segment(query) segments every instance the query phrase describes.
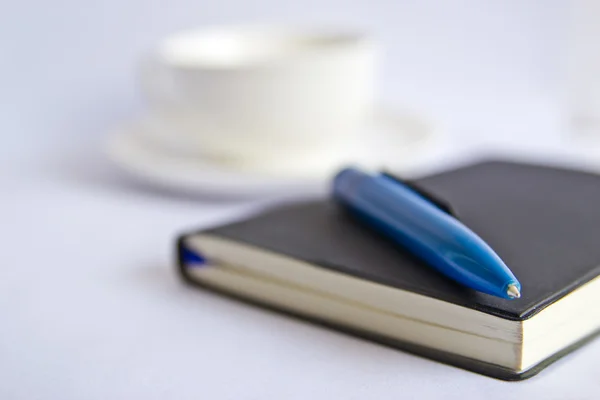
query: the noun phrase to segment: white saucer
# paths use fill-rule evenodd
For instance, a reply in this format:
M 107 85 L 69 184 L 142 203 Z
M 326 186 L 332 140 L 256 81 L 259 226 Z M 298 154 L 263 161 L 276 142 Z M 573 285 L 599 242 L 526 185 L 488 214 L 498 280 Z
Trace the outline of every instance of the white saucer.
M 147 120 L 141 119 L 121 126 L 109 138 L 107 151 L 111 160 L 129 174 L 155 186 L 192 194 L 205 194 L 247 197 L 252 197 L 286 193 L 290 191 L 301 191 L 307 187 L 322 188 L 332 174 L 341 167 L 349 164 L 370 168 L 385 168 L 400 171 L 406 170 L 431 143 L 433 129 L 430 123 L 416 116 L 401 114 L 380 113 L 372 125 L 359 136 L 316 158 L 311 157 L 287 164 L 285 163 L 235 166 L 223 164 L 206 158 L 190 157 L 169 150 L 157 145 L 143 135 Z

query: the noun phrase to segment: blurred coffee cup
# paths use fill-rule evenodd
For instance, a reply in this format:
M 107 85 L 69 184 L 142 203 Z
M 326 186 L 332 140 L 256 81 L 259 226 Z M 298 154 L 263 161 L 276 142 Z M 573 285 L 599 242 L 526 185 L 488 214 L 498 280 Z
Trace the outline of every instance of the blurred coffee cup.
M 266 157 L 284 158 L 291 154 L 308 153 L 341 143 L 357 133 L 372 116 L 374 99 L 376 47 L 371 40 L 357 33 L 250 27 L 218 28 L 184 32 L 165 39 L 142 61 L 140 72 L 141 89 L 149 108 L 144 135 L 159 145 L 181 154 L 208 157 L 218 160 L 250 162 Z

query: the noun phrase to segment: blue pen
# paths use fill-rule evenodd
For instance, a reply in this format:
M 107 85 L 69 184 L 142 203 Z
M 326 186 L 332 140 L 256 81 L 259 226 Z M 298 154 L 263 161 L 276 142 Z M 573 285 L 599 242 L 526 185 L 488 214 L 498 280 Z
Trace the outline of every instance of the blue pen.
M 347 208 L 368 226 L 380 232 L 409 251 L 435 269 L 456 281 L 475 290 L 503 298 L 512 299 L 521 297 L 521 285 L 509 269 L 495 252 L 482 239 L 454 217 L 408 186 L 403 184 L 384 174 L 371 175 L 353 168 L 347 168 L 338 173 L 333 181 L 333 198 Z

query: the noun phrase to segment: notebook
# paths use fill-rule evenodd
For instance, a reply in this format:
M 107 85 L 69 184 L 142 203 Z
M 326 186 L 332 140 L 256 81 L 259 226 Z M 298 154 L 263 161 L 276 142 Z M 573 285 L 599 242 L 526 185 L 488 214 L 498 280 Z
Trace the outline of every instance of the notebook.
M 460 286 L 427 266 L 381 236 L 362 226 L 327 198 L 286 206 L 226 226 L 181 235 L 177 241 L 179 272 L 188 282 L 355 335 L 472 371 L 506 380 L 516 380 L 528 378 L 593 337 L 600 328 L 600 281 L 597 277 L 600 270 L 600 176 L 577 171 L 491 160 L 415 180 L 414 184 L 449 204 L 458 218 L 491 245 L 522 283 L 522 298 L 515 300 L 504 300 Z

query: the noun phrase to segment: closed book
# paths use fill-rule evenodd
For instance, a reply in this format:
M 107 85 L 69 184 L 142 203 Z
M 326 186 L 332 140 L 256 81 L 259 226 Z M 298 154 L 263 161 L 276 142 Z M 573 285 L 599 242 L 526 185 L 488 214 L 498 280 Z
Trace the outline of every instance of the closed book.
M 600 330 L 600 278 L 600 247 L 597 242 L 600 235 L 600 175 L 552 167 L 490 160 L 415 180 L 413 184 L 432 196 L 449 204 L 456 216 L 490 245 L 521 281 L 523 297 L 513 300 L 501 299 L 463 287 L 432 269 L 383 237 L 360 224 L 330 200 L 323 199 L 284 206 L 225 226 L 181 235 L 177 242 L 179 272 L 188 282 L 314 322 L 459 367 L 505 380 L 526 379 L 591 338 Z

